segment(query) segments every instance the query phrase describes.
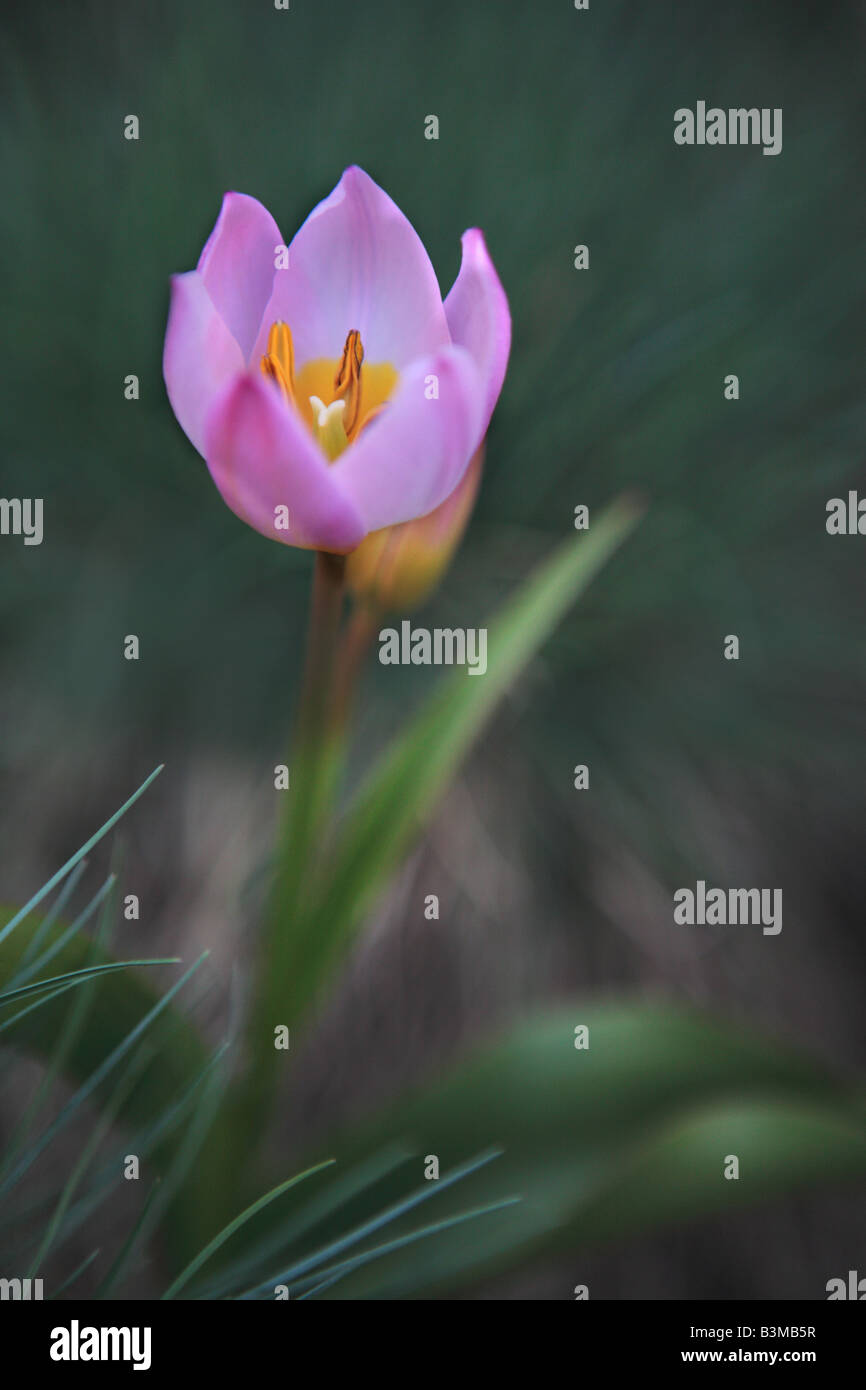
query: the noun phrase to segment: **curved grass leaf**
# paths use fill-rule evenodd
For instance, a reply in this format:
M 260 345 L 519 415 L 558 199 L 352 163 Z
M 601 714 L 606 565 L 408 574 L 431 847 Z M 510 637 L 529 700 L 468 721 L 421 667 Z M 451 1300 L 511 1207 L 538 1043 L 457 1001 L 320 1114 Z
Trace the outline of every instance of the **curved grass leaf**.
M 64 1064 L 64 1072 L 72 1080 L 83 1082 L 128 1033 L 130 1021 L 149 1013 L 160 1000 L 160 993 L 144 976 L 132 973 L 89 938 L 80 936 L 68 940 L 56 957 L 67 978 L 95 966 L 112 966 L 109 978 L 93 977 L 94 1002 L 90 1023 L 76 1037 Z M 152 1123 L 203 1070 L 211 1053 L 193 1025 L 177 1009 L 165 1006 L 152 1025 L 152 1036 L 161 1054 L 160 1067 L 150 1069 L 128 1101 L 125 1113 L 131 1123 Z M 47 1061 L 65 1017 L 63 1001 L 43 1001 L 48 1006 L 36 1017 L 15 1016 L 15 1024 L 6 1035 L 9 1044 Z M 0 977 L 10 978 L 30 936 L 42 927 L 37 920 L 21 926 L 15 936 L 0 943 Z M 54 923 L 46 935 L 52 944 L 65 933 L 62 924 Z M 0 922 L 11 917 L 13 909 L 0 908 Z
M 100 828 L 31 898 L 22 908 L 10 916 L 0 931 L 0 944 L 4 941 L 12 932 L 33 910 L 84 858 L 91 849 L 104 838 L 130 808 L 143 794 L 163 769 L 163 765 L 159 765 L 133 794 Z
M 54 992 L 57 987 L 64 988 L 82 984 L 97 977 L 138 966 L 177 964 L 181 958 L 164 958 L 135 959 L 85 968 L 9 990 L 0 993 L 0 1007 L 18 1000 L 48 991 Z
M 226 1052 L 222 1047 L 208 1061 L 203 1071 L 172 1106 L 163 1112 L 152 1125 L 135 1128 L 133 1140 L 125 1139 L 92 1176 L 88 1191 L 70 1206 L 57 1239 L 64 1240 L 80 1228 L 115 1191 L 124 1156 L 132 1146 L 140 1159 L 153 1158 L 154 1164 L 165 1165 L 165 1174 L 155 1176 L 146 1200 L 124 1245 L 93 1297 L 108 1297 L 108 1290 L 121 1279 L 137 1246 L 151 1234 L 154 1224 L 174 1195 L 187 1171 L 190 1157 L 194 1158 L 213 1115 L 209 1109 L 203 1125 L 201 1119 L 202 1104 L 196 1102 Z M 20 1214 L 20 1223 L 30 1228 L 57 1194 L 49 1192 L 26 1206 Z M 183 1123 L 182 1135 L 174 1147 L 167 1145 L 164 1140 Z M 186 1206 L 178 1209 L 183 1216 Z
M 316 1276 L 307 1276 L 307 1281 L 312 1277 L 327 1276 L 300 1296 L 298 1300 L 313 1297 L 331 1287 L 351 1272 L 410 1245 L 483 1216 L 494 1214 L 516 1204 L 522 1199 L 518 1196 L 512 1196 L 482 1207 L 477 1208 L 415 1230 L 319 1272 Z
M 4 1043 L 43 1059 L 50 1069 L 53 1065 L 57 1039 L 65 1036 L 62 1073 L 73 1082 L 84 1083 L 129 1034 L 130 1021 L 150 1015 L 149 1035 L 159 1055 L 159 1066 L 151 1066 L 128 1097 L 119 1121 L 143 1134 L 157 1170 L 165 1177 L 154 1205 L 161 1210 L 170 1199 L 173 1205 L 165 1218 L 171 1256 L 180 1267 L 214 1230 L 208 1215 L 201 1209 L 207 1193 L 177 1194 L 180 1179 L 176 1161 L 201 1127 L 197 1120 L 180 1128 L 177 1122 L 179 1096 L 191 1097 L 203 1077 L 209 1075 L 217 1059 L 189 1020 L 139 973 L 128 972 L 99 942 L 80 934 L 67 939 L 56 956 L 57 964 L 71 975 L 96 965 L 113 967 L 110 972 L 87 979 L 85 989 L 93 993 L 88 1017 L 70 1032 L 66 1002 L 61 996 L 69 986 L 58 987 L 55 994 L 37 996 L 37 1001 L 2 1023 Z M 35 916 L 0 942 L 0 977 L 11 978 L 33 935 L 39 933 L 52 948 L 66 932 L 61 923 L 53 922 L 48 929 Z M 64 1234 L 70 1222 L 102 1200 L 99 1193 L 76 1202 L 64 1224 Z M 16 915 L 14 909 L 0 908 L 0 922 Z M 214 1122 L 212 1106 L 203 1124 Z M 176 1174 L 178 1182 L 168 1182 L 169 1174 Z
M 76 888 L 87 866 L 87 859 L 82 859 L 69 874 L 60 888 L 54 901 L 40 921 L 21 956 L 18 967 L 19 972 L 28 965 L 37 954 L 43 941 L 61 914 Z
M 22 958 L 9 986 L 18 987 L 38 973 L 57 955 L 62 951 L 68 940 L 72 939 L 89 921 L 99 907 L 111 901 L 116 880 L 115 875 L 109 875 L 105 882 L 83 910 L 67 929 L 39 954 L 27 964 Z
M 148 1215 L 151 1210 L 159 1185 L 159 1178 L 153 1181 L 136 1220 L 111 1266 L 95 1290 L 93 1296 L 94 1300 L 106 1299 L 113 1288 L 122 1281 L 125 1272 L 146 1226 Z
M 308 1178 L 333 1164 L 334 1159 L 327 1159 L 284 1181 L 259 1198 L 224 1227 L 175 1279 L 162 1295 L 163 1300 L 173 1299 L 197 1272 L 237 1231 L 262 1210 L 285 1193 Z
M 57 1077 L 62 1074 L 76 1038 L 86 1026 L 94 996 L 95 984 L 85 980 L 85 987 L 75 986 L 76 971 L 66 977 L 72 979 L 77 992 L 70 1008 L 66 1011 L 56 1035 L 40 1082 L 16 1125 L 0 1164 L 0 1178 L 5 1175 L 23 1146 L 39 1112 L 49 1095 Z M 57 935 L 26 969 L 17 968 L 10 983 L 16 988 L 36 971 L 62 952 L 63 948 L 76 934 L 79 927 L 88 918 L 95 903 L 101 900 L 101 907 L 94 934 L 89 941 L 84 969 L 93 967 L 99 949 L 106 943 L 116 904 L 117 874 L 111 873 L 101 891 L 68 931 Z M 30 940 L 46 936 L 44 924 L 38 924 Z M 64 888 L 75 880 L 78 870 L 85 861 L 81 861 L 69 877 Z M 63 900 L 64 892 L 62 888 L 57 901 Z M 24 955 L 28 956 L 30 947 L 26 945 Z
M 134 1053 L 106 1105 L 102 1107 L 100 1115 L 64 1184 L 51 1217 L 42 1235 L 39 1245 L 26 1275 L 31 1278 L 36 1276 L 56 1239 L 71 1201 L 89 1166 L 94 1155 L 110 1131 L 124 1100 L 140 1076 L 142 1069 L 149 1064 L 151 1057 L 145 1050 Z
M 459 1165 L 434 1182 L 426 1182 L 423 1187 L 413 1189 L 410 1193 L 337 1238 L 291 1264 L 279 1274 L 267 1279 L 240 1296 L 244 1301 L 272 1289 L 275 1284 L 291 1284 L 316 1270 L 329 1259 L 358 1244 L 387 1225 L 396 1223 L 425 1202 L 438 1197 L 445 1191 L 476 1173 L 501 1156 L 500 1152 L 494 1149 Z
M 77 981 L 73 978 L 71 981 L 47 993 L 41 994 L 31 1003 L 26 1007 L 0 1023 L 0 1033 L 13 1026 L 33 1010 L 37 1009 L 77 986 Z
M 100 1248 L 95 1248 L 73 1271 L 49 1296 L 48 1302 L 56 1299 L 78 1279 L 100 1254 Z
M 297 1244 L 301 1237 L 311 1231 L 406 1160 L 410 1155 L 404 1147 L 392 1146 L 371 1156 L 362 1165 L 336 1176 L 325 1192 L 306 1197 L 304 1204 L 289 1223 L 280 1222 L 268 1233 L 266 1238 L 257 1242 L 223 1269 L 218 1277 L 200 1288 L 196 1297 L 204 1300 L 223 1297 L 243 1287 L 274 1258 Z
M 99 1064 L 62 1108 L 55 1119 L 29 1147 L 27 1151 L 0 1183 L 0 1196 L 6 1193 L 23 1175 L 34 1161 L 48 1146 L 56 1135 L 117 1064 L 133 1047 L 151 1024 L 164 1010 L 175 995 L 192 976 L 209 954 L 204 951 L 197 960 L 132 1029 L 128 1031 L 119 1044 L 106 1055 L 103 1049 Z

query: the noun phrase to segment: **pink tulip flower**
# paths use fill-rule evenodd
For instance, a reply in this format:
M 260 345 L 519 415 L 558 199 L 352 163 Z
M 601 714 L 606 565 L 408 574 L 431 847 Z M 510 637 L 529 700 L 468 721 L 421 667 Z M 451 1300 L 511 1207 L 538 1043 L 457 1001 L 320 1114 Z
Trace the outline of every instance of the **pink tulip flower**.
M 270 213 L 253 197 L 229 192 L 194 272 L 174 276 L 163 366 L 169 399 L 182 428 L 205 460 L 223 499 L 238 516 L 264 535 L 288 544 L 338 553 L 351 552 L 369 533 L 425 516 L 455 492 L 483 438 L 504 379 L 512 334 L 507 300 L 479 229 L 463 234 L 461 269 L 444 302 L 427 252 L 413 228 L 391 199 L 358 167 L 349 167 L 331 194 L 313 210 L 287 248 Z

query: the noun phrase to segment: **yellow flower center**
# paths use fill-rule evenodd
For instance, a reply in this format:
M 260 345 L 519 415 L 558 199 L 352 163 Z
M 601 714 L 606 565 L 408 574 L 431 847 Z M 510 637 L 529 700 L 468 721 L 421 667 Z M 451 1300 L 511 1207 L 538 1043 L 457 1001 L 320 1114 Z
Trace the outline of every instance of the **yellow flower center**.
M 277 384 L 286 400 L 300 415 L 330 461 L 335 460 L 381 410 L 393 391 L 399 375 L 390 363 L 366 364 L 360 334 L 356 329 L 349 331 L 340 360 L 321 358 L 308 362 L 296 373 L 291 331 L 286 323 L 277 320 L 270 328 L 266 353 L 260 363 L 263 374 Z

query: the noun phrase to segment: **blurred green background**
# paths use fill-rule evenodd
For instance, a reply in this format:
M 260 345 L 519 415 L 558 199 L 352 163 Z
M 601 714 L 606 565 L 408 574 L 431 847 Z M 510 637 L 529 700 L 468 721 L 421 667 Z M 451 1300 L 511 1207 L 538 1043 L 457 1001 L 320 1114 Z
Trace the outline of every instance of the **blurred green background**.
M 129 891 L 141 892 L 149 951 L 211 945 L 218 987 L 242 955 L 274 813 L 272 766 L 281 759 L 302 657 L 311 560 L 247 531 L 224 506 L 167 405 L 160 366 L 169 273 L 193 267 L 228 188 L 254 194 L 270 208 L 287 239 L 349 163 L 360 163 L 395 199 L 423 237 L 446 292 L 458 270 L 461 231 L 482 226 L 515 316 L 512 362 L 489 438 L 485 480 L 469 536 L 424 622 L 475 627 L 570 529 L 576 503 L 596 510 L 625 487 L 647 496 L 648 517 L 511 699 L 378 919 L 313 1042 L 304 1085 L 287 1110 L 287 1134 L 310 1133 L 379 1100 L 529 1002 L 570 993 L 656 992 L 718 1005 L 850 1067 L 866 1061 L 862 949 L 864 714 L 862 538 L 825 535 L 826 500 L 863 484 L 864 123 L 859 71 L 864 16 L 859 4 L 699 3 L 669 9 L 620 3 L 458 4 L 238 3 L 189 0 L 138 7 L 85 3 L 7 11 L 3 21 L 0 238 L 5 341 L 0 495 L 45 498 L 44 545 L 0 539 L 2 898 L 23 898 L 162 760 L 168 768 L 129 826 Z M 808 1199 L 768 1213 L 597 1257 L 600 1294 L 803 1296 L 858 1260 L 866 1230 L 839 1199 Z M 698 877 L 785 888 L 785 929 L 778 940 L 744 929 L 710 942 L 672 927 L 670 892 Z M 753 148 L 680 148 L 673 143 L 673 111 L 697 102 L 784 109 L 784 152 L 774 159 Z M 363 694 L 353 778 L 432 680 L 430 671 L 371 666 Z M 569 1275 L 545 1269 L 504 1291 L 569 1297 Z M 446 906 L 435 934 L 418 906 L 434 890 Z M 575 763 L 591 766 L 590 793 L 572 790 Z M 740 635 L 740 663 L 722 660 L 725 634 Z M 140 662 L 122 660 L 124 634 L 140 636 Z M 125 114 L 140 116 L 141 140 L 123 140 Z M 573 269 L 575 244 L 590 245 L 590 270 Z M 738 373 L 740 401 L 724 401 L 723 378 Z M 141 400 L 124 400 L 126 374 L 140 376 Z M 427 114 L 440 117 L 439 142 L 423 139 Z

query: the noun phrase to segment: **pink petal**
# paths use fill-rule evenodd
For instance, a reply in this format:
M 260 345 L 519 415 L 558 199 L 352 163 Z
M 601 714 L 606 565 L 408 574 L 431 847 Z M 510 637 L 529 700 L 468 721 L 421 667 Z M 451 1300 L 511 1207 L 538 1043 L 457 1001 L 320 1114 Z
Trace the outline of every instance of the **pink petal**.
M 214 303 L 240 347 L 247 362 L 256 339 L 264 311 L 272 292 L 277 247 L 282 244 L 282 236 L 271 214 L 253 197 L 229 191 L 224 197 L 216 224 L 200 256 L 197 268 Z
M 483 382 L 484 406 L 483 433 L 487 428 L 491 415 L 502 388 L 511 345 L 511 319 L 506 296 L 488 253 L 483 235 L 477 228 L 465 232 L 462 238 L 462 260 L 460 272 L 445 301 L 445 313 L 453 342 L 467 349 L 475 360 Z
M 365 172 L 354 166 L 347 169 L 333 192 L 315 208 L 290 243 L 288 269 L 276 272 L 272 298 L 265 312 L 256 350 L 264 353 L 268 327 L 278 318 L 290 324 L 298 366 L 317 358 L 339 358 L 348 332 L 356 328 L 360 333 L 368 362 L 390 362 L 398 369 L 450 342 L 438 281 L 422 241 L 394 202 Z
M 267 537 L 289 544 L 341 552 L 354 548 L 366 532 L 355 506 L 341 493 L 332 470 L 299 417 L 283 401 L 276 388 L 251 371 L 238 377 L 224 392 L 213 407 L 206 426 L 206 461 L 224 501 L 239 517 Z M 290 530 L 275 528 L 276 507 L 289 508 Z
M 440 504 L 459 483 L 481 438 L 482 394 L 478 371 L 468 352 L 458 347 L 448 347 L 412 365 L 403 375 L 393 398 L 332 467 L 342 492 L 352 499 L 368 531 L 424 516 Z M 427 399 L 430 377 L 438 378 L 438 399 Z
M 198 272 L 193 271 L 171 278 L 171 304 L 163 354 L 163 373 L 171 405 L 181 426 L 198 451 L 204 455 L 204 426 L 208 409 L 226 382 L 244 368 L 242 352 L 215 307 Z

